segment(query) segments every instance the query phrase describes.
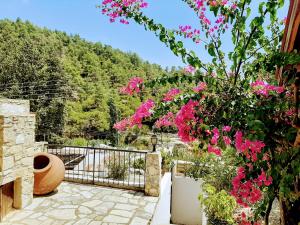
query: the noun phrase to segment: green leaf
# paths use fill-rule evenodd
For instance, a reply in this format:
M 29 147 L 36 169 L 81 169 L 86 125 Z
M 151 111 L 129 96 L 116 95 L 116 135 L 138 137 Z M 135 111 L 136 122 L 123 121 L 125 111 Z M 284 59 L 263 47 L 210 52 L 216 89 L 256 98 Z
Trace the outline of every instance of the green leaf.
M 215 57 L 216 55 L 215 51 L 215 47 L 214 47 L 213 43 L 210 43 L 208 46 L 208 52 L 211 56 Z

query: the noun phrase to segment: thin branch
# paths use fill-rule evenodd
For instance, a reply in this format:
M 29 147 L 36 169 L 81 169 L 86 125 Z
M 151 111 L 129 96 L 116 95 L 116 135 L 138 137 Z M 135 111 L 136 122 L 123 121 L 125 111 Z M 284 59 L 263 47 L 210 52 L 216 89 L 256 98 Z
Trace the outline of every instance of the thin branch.
M 245 45 L 244 46 L 242 51 L 243 51 L 242 55 L 244 55 L 251 41 L 252 37 L 255 33 L 258 27 L 259 26 L 254 26 L 254 27 L 251 32 L 249 36 Z M 236 85 L 237 79 L 238 76 L 243 62 L 242 56 L 239 61 L 237 69 L 235 75 L 234 81 L 234 85 Z M 268 11 L 267 9 L 265 10 L 263 15 L 265 16 Z
M 227 72 L 226 70 L 226 66 L 224 61 L 222 57 L 221 58 L 221 54 L 219 48 L 217 44 L 211 35 L 209 34 L 210 37 L 213 43 L 215 49 L 216 49 L 219 60 L 220 61 L 225 74 L 227 78 L 229 77 Z
M 245 0 L 242 7 L 242 10 L 239 18 L 242 18 L 244 13 L 246 2 Z M 240 29 L 238 29 L 237 40 L 236 38 L 236 43 L 238 43 L 240 36 Z M 236 24 L 238 24 L 237 22 Z
M 253 53 L 249 55 L 249 57 L 244 60 L 243 59 L 243 63 L 244 63 L 254 56 L 258 51 L 268 45 L 272 42 L 279 37 L 281 36 L 279 35 L 275 37 L 270 40 L 269 41 L 269 42 L 263 45 L 262 45 L 253 52 L 251 52 Z

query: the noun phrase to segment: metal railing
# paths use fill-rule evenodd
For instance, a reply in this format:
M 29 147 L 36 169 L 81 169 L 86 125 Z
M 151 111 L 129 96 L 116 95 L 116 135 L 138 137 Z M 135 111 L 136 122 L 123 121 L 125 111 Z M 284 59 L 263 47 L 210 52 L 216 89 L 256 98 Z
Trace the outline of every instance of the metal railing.
M 138 190 L 144 190 L 145 184 L 146 156 L 147 152 L 143 151 L 116 149 L 84 147 L 53 145 L 47 145 L 47 152 L 56 155 L 64 162 L 66 171 L 65 174 L 65 180 L 74 182 L 100 185 L 123 188 Z

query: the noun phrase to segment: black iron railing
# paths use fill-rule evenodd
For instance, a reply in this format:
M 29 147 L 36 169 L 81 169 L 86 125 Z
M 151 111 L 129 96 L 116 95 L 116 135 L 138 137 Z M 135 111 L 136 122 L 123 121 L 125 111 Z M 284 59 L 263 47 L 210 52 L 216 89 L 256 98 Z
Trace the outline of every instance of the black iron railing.
M 53 145 L 47 145 L 47 152 L 56 155 L 64 162 L 66 170 L 65 176 L 65 180 L 83 183 L 97 184 L 101 185 L 124 188 L 144 190 L 145 184 L 146 156 L 147 152 L 143 151 L 116 149 L 84 147 Z

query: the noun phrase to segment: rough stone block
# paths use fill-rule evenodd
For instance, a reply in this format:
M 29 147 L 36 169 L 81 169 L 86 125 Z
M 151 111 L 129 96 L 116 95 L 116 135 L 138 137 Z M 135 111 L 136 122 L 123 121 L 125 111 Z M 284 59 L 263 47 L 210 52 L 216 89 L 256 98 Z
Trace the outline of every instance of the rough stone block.
M 33 185 L 34 181 L 33 176 L 33 156 L 36 148 L 35 139 L 35 115 L 29 112 L 29 101 L 18 100 L 0 99 L 0 184 L 2 185 L 14 181 L 14 208 L 23 208 L 32 202 L 33 196 Z
M 161 156 L 160 152 L 156 152 L 152 153 L 148 153 L 146 157 L 146 161 L 145 186 L 145 191 L 146 195 L 157 197 L 160 193 L 161 170 Z
M 4 99 L 0 99 L 0 114 L 3 115 L 17 115 L 28 114 L 30 111 L 29 101 L 27 100 L 20 100 Z

